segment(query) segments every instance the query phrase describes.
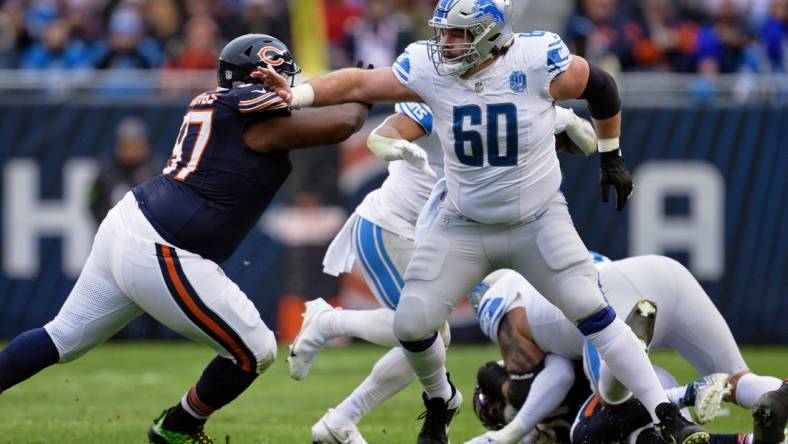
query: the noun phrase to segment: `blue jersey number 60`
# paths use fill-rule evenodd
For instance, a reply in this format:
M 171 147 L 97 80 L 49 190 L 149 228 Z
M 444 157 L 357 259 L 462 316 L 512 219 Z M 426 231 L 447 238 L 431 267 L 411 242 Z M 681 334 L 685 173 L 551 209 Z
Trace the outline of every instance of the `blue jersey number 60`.
M 488 105 L 486 111 L 486 142 L 488 163 L 492 166 L 516 166 L 518 155 L 517 110 L 514 104 L 510 103 Z M 483 166 L 484 142 L 481 132 L 471 129 L 464 129 L 466 122 L 472 127 L 482 125 L 482 109 L 477 105 L 467 105 L 454 108 L 453 121 L 453 133 L 455 141 L 455 152 L 459 161 L 465 165 L 474 166 Z M 501 155 L 499 148 L 499 118 L 502 114 L 505 118 L 505 141 L 506 147 L 505 154 Z M 470 147 L 470 155 L 466 151 L 466 142 Z

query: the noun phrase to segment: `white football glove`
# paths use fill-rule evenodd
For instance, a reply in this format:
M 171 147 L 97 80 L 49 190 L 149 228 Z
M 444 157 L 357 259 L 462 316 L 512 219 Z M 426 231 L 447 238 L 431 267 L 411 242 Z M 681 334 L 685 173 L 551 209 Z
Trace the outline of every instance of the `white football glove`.
M 496 431 L 489 431 L 464 443 L 467 444 L 515 444 L 520 443 L 525 436 L 525 431 L 517 424 L 511 421 L 506 427 Z
M 393 148 L 400 151 L 400 158 L 431 177 L 436 178 L 437 174 L 431 169 L 426 151 L 418 145 L 407 141 L 403 139 L 404 140 L 399 140 L 393 144 Z
M 598 139 L 592 124 L 589 121 L 577 116 L 572 109 L 556 106 L 556 118 L 554 130 L 554 134 L 558 134 L 565 131 L 569 137 L 583 152 L 587 156 L 592 154 L 597 151 Z
M 438 175 L 430 168 L 428 160 L 428 156 L 425 150 L 418 145 L 403 139 L 394 139 L 378 135 L 374 130 L 369 136 L 367 140 L 367 145 L 372 152 L 378 157 L 386 161 L 404 160 L 419 170 L 434 178 Z

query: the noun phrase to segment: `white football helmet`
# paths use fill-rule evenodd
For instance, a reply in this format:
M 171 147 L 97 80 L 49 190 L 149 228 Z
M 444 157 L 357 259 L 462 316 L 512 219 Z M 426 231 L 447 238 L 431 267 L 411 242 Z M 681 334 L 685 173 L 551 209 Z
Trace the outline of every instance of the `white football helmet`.
M 469 302 L 473 309 L 475 316 L 478 316 L 479 306 L 484 296 L 488 290 L 504 277 L 516 272 L 509 269 L 498 269 L 485 277 L 468 295 Z
M 512 9 L 511 0 L 440 0 L 428 25 L 434 29 L 434 38 L 428 42 L 428 52 L 437 72 L 441 75 L 462 75 L 472 68 L 494 56 L 513 42 L 514 36 L 512 29 Z M 447 29 L 457 29 L 465 31 L 466 43 L 447 44 L 441 43 L 441 32 Z M 463 50 L 462 54 L 455 57 L 445 57 L 445 51 Z

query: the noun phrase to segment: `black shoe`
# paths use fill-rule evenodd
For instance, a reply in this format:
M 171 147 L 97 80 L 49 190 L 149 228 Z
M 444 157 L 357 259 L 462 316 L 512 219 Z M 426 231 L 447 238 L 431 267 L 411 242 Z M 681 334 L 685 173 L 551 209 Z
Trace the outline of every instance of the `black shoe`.
M 644 345 L 645 349 L 648 350 L 653 336 L 657 311 L 656 303 L 642 298 L 632 309 L 626 318 L 625 322 L 633 331 L 638 338 Z
M 452 394 L 449 400 L 445 401 L 441 398 L 436 398 L 428 399 L 426 393 L 422 394 L 424 403 L 426 410 L 417 418 L 424 419 L 424 421 L 417 440 L 417 444 L 449 444 L 448 432 L 451 421 L 458 411 L 462 403 L 462 396 L 450 382 Z
M 754 444 L 782 444 L 785 438 L 784 432 L 788 418 L 788 381 L 784 381 L 778 390 L 765 393 L 757 402 L 753 411 L 753 422 Z
M 669 444 L 708 444 L 710 437 L 709 433 L 702 427 L 689 421 L 681 415 L 678 406 L 668 402 L 660 403 L 656 408 L 656 414 L 660 421 L 655 428 L 664 441 Z

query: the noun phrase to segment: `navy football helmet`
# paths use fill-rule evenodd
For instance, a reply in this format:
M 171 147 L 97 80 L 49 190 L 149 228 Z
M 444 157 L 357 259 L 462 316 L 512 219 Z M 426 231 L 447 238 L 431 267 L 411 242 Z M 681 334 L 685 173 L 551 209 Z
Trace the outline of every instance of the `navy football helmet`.
M 236 38 L 227 44 L 219 54 L 219 65 L 217 75 L 219 87 L 232 88 L 234 83 L 251 83 L 250 74 L 255 71 L 257 67 L 269 67 L 285 77 L 290 79 L 292 84 L 294 78 L 301 70 L 287 46 L 277 38 L 263 34 L 247 34 Z

